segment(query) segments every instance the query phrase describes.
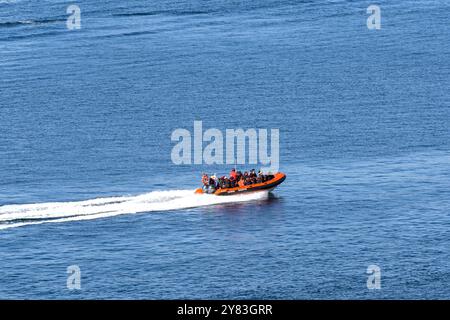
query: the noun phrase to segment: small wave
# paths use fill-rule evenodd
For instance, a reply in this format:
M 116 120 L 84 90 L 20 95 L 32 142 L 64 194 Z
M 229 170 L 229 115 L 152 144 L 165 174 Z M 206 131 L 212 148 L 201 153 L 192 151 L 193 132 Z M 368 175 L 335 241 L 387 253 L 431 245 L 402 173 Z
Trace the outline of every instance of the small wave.
M 212 13 L 208 11 L 191 11 L 169 10 L 159 10 L 159 11 L 137 12 L 128 12 L 112 14 L 113 17 L 124 17 L 143 16 L 164 15 L 178 16 L 195 15 L 202 15 Z
M 12 21 L 0 22 L 0 27 L 7 28 L 30 25 L 42 25 L 56 23 L 62 22 L 66 21 L 66 18 L 60 17 L 56 18 L 40 19 L 30 19 L 26 20 Z
M 5 42 L 15 40 L 19 40 L 31 38 L 40 38 L 59 35 L 62 33 L 58 31 L 50 31 L 48 32 L 44 32 L 36 33 L 21 35 L 15 35 L 4 38 L 0 38 L 0 42 Z
M 72 202 L 56 202 L 32 204 L 14 205 L 6 205 L 0 207 L 0 230 L 28 225 L 47 223 L 63 222 L 87 220 L 109 217 L 126 214 L 130 214 L 146 212 L 174 210 L 229 203 L 268 199 L 268 192 L 264 191 L 250 194 L 226 196 L 203 195 L 195 194 L 193 190 L 174 190 L 172 191 L 157 191 L 135 196 L 130 196 L 101 198 L 89 200 Z
M 14 4 L 20 1 L 21 0 L 0 0 L 0 4 Z

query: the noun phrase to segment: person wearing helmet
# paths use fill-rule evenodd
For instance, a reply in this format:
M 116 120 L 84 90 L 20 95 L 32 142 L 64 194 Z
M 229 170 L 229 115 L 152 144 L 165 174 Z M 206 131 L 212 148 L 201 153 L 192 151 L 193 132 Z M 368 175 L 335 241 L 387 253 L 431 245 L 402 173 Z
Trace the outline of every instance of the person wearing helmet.
M 209 185 L 215 187 L 216 183 L 215 179 L 215 175 L 211 175 L 209 179 Z

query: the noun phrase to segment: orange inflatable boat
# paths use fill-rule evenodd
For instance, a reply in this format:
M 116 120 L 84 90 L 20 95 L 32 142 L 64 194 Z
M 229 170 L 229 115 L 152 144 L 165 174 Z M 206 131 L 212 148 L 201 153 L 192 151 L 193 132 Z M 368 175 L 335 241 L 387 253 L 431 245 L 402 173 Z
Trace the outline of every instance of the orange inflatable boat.
M 233 195 L 251 192 L 258 191 L 266 190 L 270 191 L 274 189 L 286 179 L 286 175 L 280 172 L 275 174 L 273 179 L 260 183 L 253 184 L 240 187 L 228 188 L 219 188 L 212 194 L 221 196 L 226 195 Z M 206 193 L 202 188 L 198 188 L 194 193 L 201 194 Z

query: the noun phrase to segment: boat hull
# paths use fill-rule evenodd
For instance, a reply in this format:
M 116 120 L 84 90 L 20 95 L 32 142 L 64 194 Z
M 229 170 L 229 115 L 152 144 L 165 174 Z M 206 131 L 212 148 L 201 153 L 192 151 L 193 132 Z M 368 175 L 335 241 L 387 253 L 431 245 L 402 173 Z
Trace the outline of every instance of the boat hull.
M 217 190 L 212 194 L 219 196 L 235 195 L 259 191 L 270 191 L 274 189 L 286 179 L 286 175 L 280 172 L 275 174 L 273 179 L 262 183 L 259 183 L 246 186 L 231 188 L 222 188 Z M 200 194 L 205 193 L 201 187 L 194 192 Z

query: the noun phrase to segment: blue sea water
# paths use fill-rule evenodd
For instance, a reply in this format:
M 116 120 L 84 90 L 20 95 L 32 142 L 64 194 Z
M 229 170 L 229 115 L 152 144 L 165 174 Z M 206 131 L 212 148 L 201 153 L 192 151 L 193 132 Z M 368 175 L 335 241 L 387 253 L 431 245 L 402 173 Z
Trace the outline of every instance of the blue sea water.
M 56 1 L 0 0 L 0 299 L 163 299 L 186 298 L 248 299 L 448 299 L 450 278 L 450 55 L 449 2 L 445 0 L 377 1 L 381 9 L 381 30 L 369 30 L 366 25 L 368 1 L 291 1 L 287 0 L 227 1 L 172 0 L 164 1 Z M 280 129 L 280 170 L 287 174 L 287 180 L 269 196 L 247 201 L 199 200 L 192 195 L 202 171 L 226 173 L 232 166 L 176 165 L 171 161 L 171 134 L 177 127 L 192 130 L 195 119 L 203 121 L 204 128 L 271 128 Z M 66 29 L 67 7 L 73 3 L 81 8 L 81 30 Z M 67 289 L 67 266 L 78 265 L 81 270 L 81 290 Z M 367 267 L 374 264 L 381 268 L 381 289 L 367 289 Z

